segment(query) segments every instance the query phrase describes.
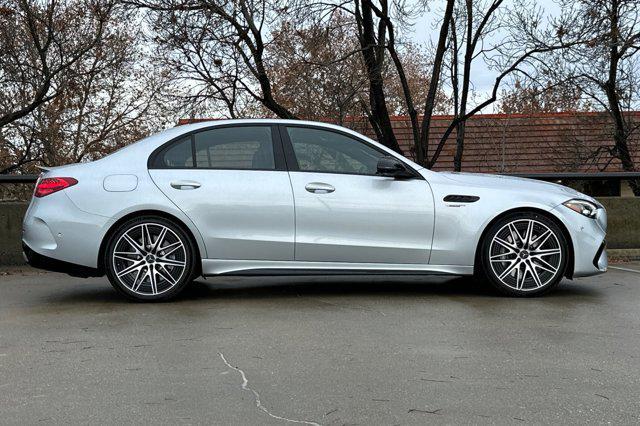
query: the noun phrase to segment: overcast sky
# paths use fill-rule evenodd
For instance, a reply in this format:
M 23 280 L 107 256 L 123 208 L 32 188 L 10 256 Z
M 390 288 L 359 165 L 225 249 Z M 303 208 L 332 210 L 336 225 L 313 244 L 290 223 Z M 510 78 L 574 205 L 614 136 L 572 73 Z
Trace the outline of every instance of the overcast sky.
M 429 2 L 429 10 L 418 18 L 411 29 L 411 33 L 410 37 L 416 42 L 423 45 L 428 45 L 431 41 L 434 45 L 439 34 L 440 21 L 446 2 L 442 0 L 437 0 Z M 488 93 L 492 88 L 496 73 L 492 71 L 483 63 L 479 61 L 474 63 L 472 71 L 472 81 L 478 93 Z M 538 6 L 544 9 L 545 13 L 551 16 L 556 16 L 559 12 L 559 8 L 556 0 L 542 0 L 536 2 Z M 512 1 L 507 0 L 502 7 L 509 7 L 513 4 Z

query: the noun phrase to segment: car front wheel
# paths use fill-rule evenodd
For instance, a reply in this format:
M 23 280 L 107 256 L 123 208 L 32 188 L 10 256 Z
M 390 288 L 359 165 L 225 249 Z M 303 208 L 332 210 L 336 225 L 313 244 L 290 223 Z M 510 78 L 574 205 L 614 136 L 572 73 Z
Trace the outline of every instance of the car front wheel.
M 116 289 L 128 297 L 140 301 L 148 301 L 167 300 L 177 295 L 189 283 L 194 279 L 195 264 L 195 249 L 190 239 L 180 227 L 165 218 L 152 216 L 146 216 L 133 219 L 121 224 L 111 236 L 105 251 L 104 263 L 109 280 Z
M 482 243 L 481 260 L 484 273 L 489 282 L 502 293 L 513 296 L 529 296 L 541 294 L 555 287 L 561 280 L 565 272 L 568 256 L 568 245 L 560 228 L 550 219 L 540 214 L 532 212 L 524 212 L 509 215 L 499 220 L 490 227 Z

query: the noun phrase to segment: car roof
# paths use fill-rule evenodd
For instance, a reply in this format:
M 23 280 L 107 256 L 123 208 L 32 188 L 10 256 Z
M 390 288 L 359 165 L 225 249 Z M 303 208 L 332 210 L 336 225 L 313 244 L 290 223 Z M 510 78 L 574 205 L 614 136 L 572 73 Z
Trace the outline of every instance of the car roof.
M 176 126 L 175 129 L 185 129 L 185 132 L 211 126 L 218 126 L 236 124 L 284 124 L 305 125 L 317 127 L 333 128 L 339 130 L 347 131 L 350 133 L 358 133 L 348 128 L 337 125 L 324 122 L 312 121 L 307 120 L 287 119 L 261 118 L 251 118 L 247 119 L 219 119 L 200 121 L 193 123 Z
M 110 158 L 113 160 L 127 156 L 134 155 L 144 159 L 144 163 L 146 167 L 146 158 L 156 149 L 166 143 L 188 133 L 202 129 L 228 125 L 257 124 L 270 124 L 268 125 L 280 124 L 332 129 L 353 135 L 356 138 L 363 139 L 385 151 L 390 155 L 402 158 L 404 161 L 408 161 L 416 170 L 424 168 L 409 159 L 393 151 L 374 140 L 362 134 L 348 128 L 333 124 L 321 122 L 302 120 L 280 119 L 222 119 L 220 120 L 210 120 L 176 126 L 157 133 L 125 147 L 104 158 Z
M 219 120 L 214 120 L 200 121 L 196 123 L 186 124 L 176 126 L 152 135 L 142 140 L 131 145 L 159 146 L 173 139 L 178 138 L 182 135 L 202 129 L 232 125 L 255 124 L 264 124 L 273 125 L 278 124 L 302 126 L 331 129 L 336 130 L 350 134 L 358 138 L 364 139 L 373 144 L 387 150 L 384 146 L 362 134 L 348 128 L 337 125 L 321 122 L 301 120 L 281 119 L 223 119 Z

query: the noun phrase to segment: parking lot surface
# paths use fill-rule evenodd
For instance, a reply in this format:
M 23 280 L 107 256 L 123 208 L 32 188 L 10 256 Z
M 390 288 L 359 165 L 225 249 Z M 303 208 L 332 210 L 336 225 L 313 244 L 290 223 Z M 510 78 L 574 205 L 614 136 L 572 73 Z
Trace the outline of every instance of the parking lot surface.
M 53 423 L 270 424 L 435 424 L 605 423 L 638 423 L 640 419 L 640 274 L 636 265 L 619 265 L 629 270 L 614 269 L 602 276 L 564 282 L 556 291 L 542 298 L 514 299 L 495 296 L 469 279 L 432 277 L 328 277 L 215 278 L 196 282 L 174 303 L 142 304 L 124 301 L 103 278 L 86 280 L 25 269 L 0 276 L 0 424 Z

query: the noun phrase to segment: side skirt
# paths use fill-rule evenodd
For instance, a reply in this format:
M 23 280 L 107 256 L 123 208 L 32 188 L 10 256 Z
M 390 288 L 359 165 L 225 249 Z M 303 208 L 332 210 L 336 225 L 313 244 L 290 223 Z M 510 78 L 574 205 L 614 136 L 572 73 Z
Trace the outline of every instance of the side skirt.
M 242 260 L 202 259 L 202 266 L 203 276 L 228 275 L 239 275 L 243 276 L 258 275 L 361 275 L 372 274 L 395 275 L 473 275 L 473 266 L 447 265 L 366 263 L 318 262 L 292 261 Z

